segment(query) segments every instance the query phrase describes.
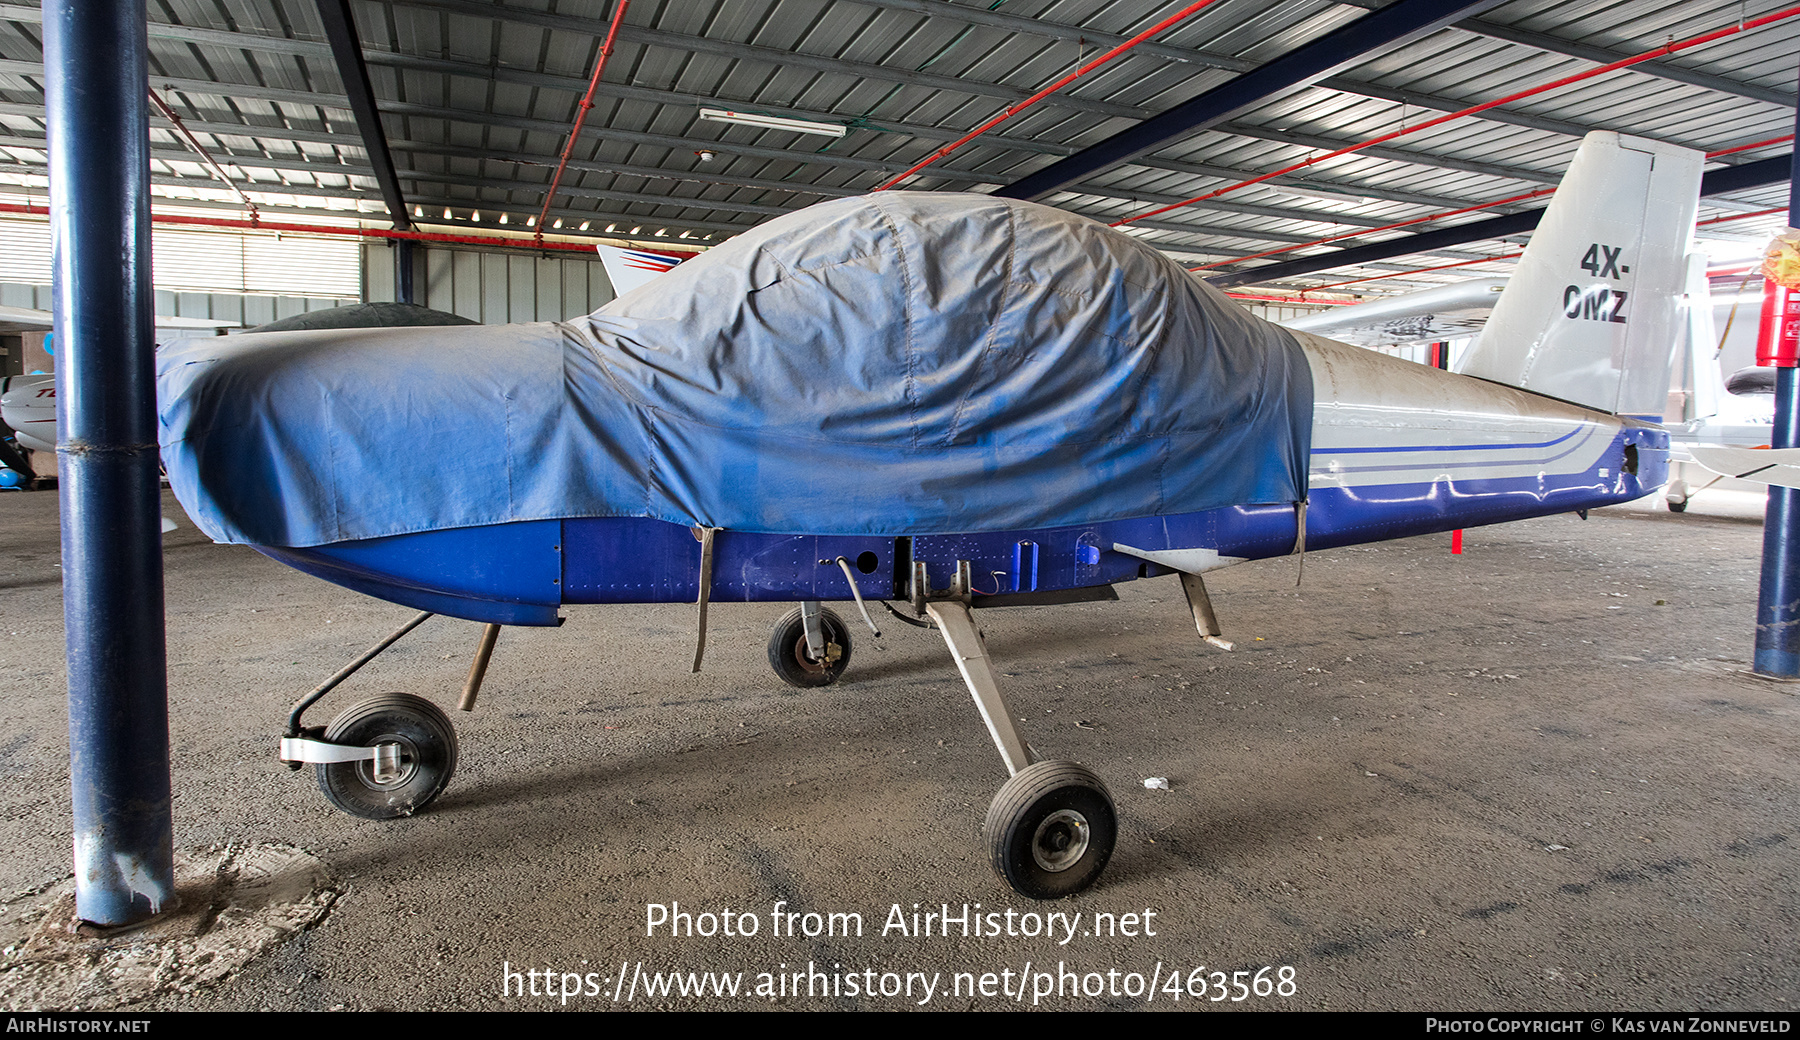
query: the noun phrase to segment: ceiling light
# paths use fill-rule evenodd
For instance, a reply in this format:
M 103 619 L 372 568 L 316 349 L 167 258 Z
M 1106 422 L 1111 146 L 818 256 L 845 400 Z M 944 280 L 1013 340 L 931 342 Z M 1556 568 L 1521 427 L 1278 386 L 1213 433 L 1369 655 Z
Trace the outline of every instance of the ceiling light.
M 1272 189 L 1283 194 L 1300 197 L 1347 204 L 1365 204 L 1377 201 L 1370 197 L 1352 195 L 1345 193 L 1314 189 L 1283 184 L 1271 184 Z
M 553 228 L 560 229 L 563 225 L 562 218 L 557 218 L 553 224 Z
M 578 230 L 586 231 L 590 228 L 591 221 L 583 221 L 580 226 Z
M 472 212 L 471 217 L 471 222 L 479 222 L 481 218 L 480 212 L 477 210 Z
M 499 218 L 499 223 L 503 225 L 509 223 L 509 217 L 506 213 L 502 213 Z
M 666 236 L 667 232 L 667 228 L 660 228 L 654 233 L 656 237 L 661 237 Z
M 633 235 L 637 235 L 641 231 L 641 227 L 633 227 L 629 233 Z
M 713 161 L 715 157 L 715 153 L 710 150 L 701 150 L 695 153 L 699 157 L 700 161 L 704 163 Z
M 422 206 L 415 205 L 414 216 L 423 218 L 423 213 Z
M 609 225 L 605 228 L 605 232 L 610 233 L 615 231 L 617 227 L 617 223 L 609 223 Z
M 702 108 L 699 113 L 701 118 L 707 120 L 841 138 L 847 133 L 846 128 L 840 124 L 829 124 L 751 113 L 744 113 L 720 109 Z
M 443 212 L 443 219 L 452 219 L 453 215 L 449 208 L 445 208 Z
M 536 216 L 528 216 L 527 221 L 527 226 L 531 227 L 536 225 Z

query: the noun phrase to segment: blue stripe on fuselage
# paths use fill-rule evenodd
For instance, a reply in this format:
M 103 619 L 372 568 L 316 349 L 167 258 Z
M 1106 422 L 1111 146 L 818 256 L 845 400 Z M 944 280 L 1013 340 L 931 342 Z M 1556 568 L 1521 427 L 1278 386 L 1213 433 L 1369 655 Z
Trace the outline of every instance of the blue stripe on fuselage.
M 302 549 L 265 550 L 279 560 L 369 595 L 461 617 L 510 624 L 553 624 L 556 603 L 693 602 L 698 590 L 700 546 L 687 527 L 644 518 L 578 518 L 441 531 Z M 1116 543 L 1142 550 L 1211 549 L 1228 558 L 1259 559 L 1288 555 L 1296 543 L 1295 505 L 1277 503 L 1044 529 L 911 537 L 911 558 L 925 563 L 933 588 L 948 588 L 959 560 L 968 560 L 978 594 L 1020 591 L 1027 558 L 1036 592 L 1108 584 L 1169 571 L 1112 548 Z M 1666 481 L 1668 435 L 1664 430 L 1629 427 L 1617 433 L 1592 468 L 1578 473 L 1497 478 L 1478 476 L 1311 490 L 1307 514 L 1307 547 L 1319 550 L 1622 503 L 1639 497 Z M 720 531 L 715 540 L 712 598 L 722 601 L 847 600 L 851 590 L 836 557 L 847 559 L 865 597 L 905 596 L 904 532 L 883 536 L 816 536 Z M 1626 446 L 1638 449 L 1638 473 L 1622 473 Z

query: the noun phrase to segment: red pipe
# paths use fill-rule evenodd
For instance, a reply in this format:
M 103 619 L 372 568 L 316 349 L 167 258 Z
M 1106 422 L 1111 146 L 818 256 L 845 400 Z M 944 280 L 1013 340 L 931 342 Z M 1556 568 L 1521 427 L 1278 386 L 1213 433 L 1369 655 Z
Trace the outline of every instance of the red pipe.
M 154 90 L 147 90 L 148 98 L 161 115 L 172 124 L 176 132 L 192 151 L 197 153 L 212 170 L 231 190 L 243 204 L 254 221 L 259 216 L 257 207 L 230 177 L 214 156 L 205 148 L 174 111 Z
M 874 189 L 878 191 L 888 190 L 901 181 L 938 161 L 1005 120 L 1044 99 L 1065 85 L 1134 48 L 1143 42 L 1216 2 L 1218 0 L 1199 0 L 1135 36 L 1073 72 L 1064 76 L 1031 96 L 1007 108 L 955 141 L 936 150 L 923 160 Z
M 1231 299 L 1294 305 L 1313 306 L 1327 306 L 1348 305 L 1353 301 L 1337 300 L 1310 300 L 1305 298 L 1303 294 L 1295 296 L 1283 297 L 1230 293 L 1225 293 Z
M 1117 227 L 1210 199 L 1335 157 L 1354 152 L 1460 118 L 1661 56 L 1675 53 L 1800 14 L 1800 7 L 1794 7 L 1681 41 L 1672 41 L 1664 46 L 1514 93 L 1492 101 L 1473 106 L 1331 151 L 1178 203 L 1170 204 L 1113 222 L 1108 226 Z
M 387 228 L 336 227 L 305 224 L 167 214 L 152 215 L 153 223 L 161 224 L 217 227 L 292 232 L 329 236 L 342 236 L 477 245 L 516 249 L 569 251 L 593 253 L 593 245 L 578 243 L 546 241 L 535 239 L 463 235 L 395 230 Z M 48 215 L 45 207 L 0 202 L 0 212 Z M 694 256 L 698 253 L 670 252 L 669 255 Z
M 1711 158 L 1789 141 L 1795 137 L 1792 133 L 1780 136 L 1714 151 L 1707 153 L 1707 157 Z
M 1243 261 L 1358 237 L 1415 224 L 1553 194 L 1555 189 L 1542 189 L 1494 201 L 1428 215 L 1377 227 L 1365 228 L 1306 242 L 1288 245 L 1260 253 L 1213 262 L 1188 269 L 1194 272 Z M 1789 141 L 1795 136 L 1790 134 L 1705 153 L 1707 158 L 1711 158 Z M 1778 208 L 1702 221 L 1699 226 L 1784 211 Z
M 1698 222 L 1696 226 L 1703 226 L 1787 212 L 1787 206 L 1773 208 L 1718 217 Z
M 594 107 L 593 99 L 609 56 L 612 52 L 623 17 L 631 0 L 620 0 L 598 58 L 586 94 L 580 102 L 574 123 L 546 193 L 542 209 L 536 220 L 539 237 L 558 188 L 560 180 L 569 161 L 588 112 Z
M 1413 218 L 1377 227 L 1365 228 L 1308 242 L 1287 245 L 1259 253 L 1217 261 L 1188 269 L 1194 272 L 1228 264 L 1264 257 L 1299 249 L 1367 235 L 1415 224 L 1553 194 L 1556 189 L 1546 188 L 1494 201 Z

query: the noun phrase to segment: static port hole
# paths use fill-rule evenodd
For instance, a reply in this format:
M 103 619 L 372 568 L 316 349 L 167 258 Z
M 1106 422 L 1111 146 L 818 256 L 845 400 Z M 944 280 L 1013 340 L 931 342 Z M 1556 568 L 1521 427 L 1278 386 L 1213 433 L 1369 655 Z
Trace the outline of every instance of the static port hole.
M 879 556 L 872 551 L 864 551 L 856 558 L 856 565 L 859 572 L 866 575 L 874 572 L 879 564 Z
M 1638 451 L 1635 444 L 1627 444 L 1624 448 L 1624 456 L 1623 471 L 1627 474 L 1635 476 L 1638 472 Z

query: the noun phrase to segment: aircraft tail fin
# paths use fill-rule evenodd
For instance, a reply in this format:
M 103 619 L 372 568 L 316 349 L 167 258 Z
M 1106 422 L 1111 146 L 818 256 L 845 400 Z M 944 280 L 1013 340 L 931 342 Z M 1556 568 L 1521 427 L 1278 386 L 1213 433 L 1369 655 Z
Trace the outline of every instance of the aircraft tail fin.
M 1599 130 L 1586 136 L 1480 337 L 1460 366 L 1463 373 L 1528 389 L 1609 412 L 1659 421 L 1664 411 L 1675 352 L 1684 337 L 1682 303 L 1704 156 L 1701 152 Z
M 621 248 L 600 244 L 595 247 L 614 290 L 615 297 L 621 296 L 646 283 L 680 263 L 689 257 L 671 255 L 642 250 Z

